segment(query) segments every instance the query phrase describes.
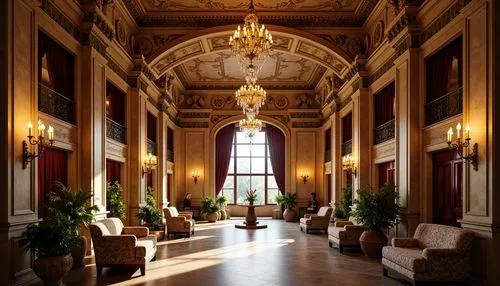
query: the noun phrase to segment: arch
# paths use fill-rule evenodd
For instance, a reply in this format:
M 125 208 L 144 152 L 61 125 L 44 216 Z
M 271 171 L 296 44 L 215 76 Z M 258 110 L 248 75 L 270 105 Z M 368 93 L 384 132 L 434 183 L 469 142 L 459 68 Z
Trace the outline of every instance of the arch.
M 227 41 L 234 31 L 234 25 L 227 25 L 204 29 L 188 34 L 173 41 L 149 55 L 147 59 L 152 70 L 156 73 L 158 77 L 177 66 L 187 61 L 206 55 L 217 52 L 228 51 Z M 344 51 L 322 39 L 307 32 L 287 27 L 269 25 L 268 28 L 272 32 L 275 43 L 275 50 L 296 55 L 314 62 L 332 71 L 340 77 L 346 73 L 352 60 Z
M 210 150 L 209 159 L 209 166 L 210 170 L 209 179 L 209 196 L 215 196 L 215 168 L 216 136 L 219 131 L 224 127 L 230 124 L 233 124 L 247 117 L 243 114 L 240 115 L 236 115 L 222 120 L 212 127 L 210 131 L 209 140 L 209 152 Z M 266 124 L 270 124 L 280 129 L 283 133 L 285 137 L 285 164 L 286 168 L 285 173 L 285 189 L 290 191 L 291 183 L 291 168 L 290 164 L 291 156 L 291 133 L 288 127 L 280 121 L 268 116 L 260 115 L 256 117 L 261 120 Z

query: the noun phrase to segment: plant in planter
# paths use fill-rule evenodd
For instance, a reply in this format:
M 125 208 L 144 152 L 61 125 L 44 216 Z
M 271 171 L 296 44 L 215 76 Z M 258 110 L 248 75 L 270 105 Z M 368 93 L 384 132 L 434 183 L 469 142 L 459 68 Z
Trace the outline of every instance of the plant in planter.
M 225 207 L 227 203 L 227 197 L 223 195 L 217 197 L 216 202 L 220 207 L 220 212 L 219 210 L 221 220 L 225 220 L 227 216 L 226 214 Z
M 248 189 L 246 193 L 246 196 L 245 201 L 246 201 L 250 204 L 248 205 L 253 205 L 257 198 L 257 191 L 256 189 L 252 190 L 253 189 Z
M 37 225 L 31 223 L 23 233 L 20 243 L 24 247 L 26 251 L 31 250 L 36 254 L 36 259 L 34 263 L 33 269 L 36 275 L 45 282 L 46 285 L 63 285 L 62 280 L 72 267 L 73 260 L 70 249 L 78 244 L 78 239 L 73 222 L 66 216 L 58 212 L 56 212 L 42 221 Z
M 374 192 L 371 188 L 363 188 L 358 190 L 358 197 L 354 202 L 356 206 L 352 213 L 358 223 L 362 225 L 366 229 L 360 237 L 360 241 L 361 247 L 366 256 L 371 257 L 381 257 L 382 247 L 387 245 L 387 238 L 381 230 L 388 229 L 394 226 L 396 219 L 400 212 L 400 208 L 397 202 L 398 195 L 393 184 L 385 184 L 378 192 Z
M 108 183 L 106 191 L 106 205 L 109 212 L 107 217 L 116 217 L 122 220 L 126 219 L 125 209 L 125 205 L 123 201 L 122 195 L 123 191 L 122 186 L 117 182 L 112 183 Z
M 294 220 L 295 216 L 295 213 L 293 209 L 295 208 L 297 204 L 296 201 L 297 197 L 297 193 L 294 193 L 288 192 L 283 195 L 278 195 L 276 196 L 276 200 L 277 204 L 286 206 L 285 207 L 285 211 L 283 212 L 283 216 L 285 220 L 285 221 L 289 222 Z
M 342 205 L 342 209 L 345 215 L 345 218 L 349 218 L 349 217 L 351 214 L 351 205 L 353 204 L 352 197 L 352 186 L 350 185 L 348 185 L 341 190 L 342 194 L 342 198 L 341 201 Z
M 335 220 L 346 220 L 348 218 L 346 214 L 342 208 L 337 208 L 339 207 L 335 208 L 334 213 Z
M 209 222 L 213 222 L 217 221 L 217 213 L 220 209 L 220 205 L 218 204 L 217 203 L 215 199 L 211 197 L 206 197 L 202 199 L 201 206 L 200 208 L 201 212 L 206 214 L 206 217 Z
M 93 195 L 90 188 L 81 188 L 75 192 L 60 182 L 56 182 L 55 190 L 49 195 L 49 216 L 58 213 L 69 218 L 72 226 L 72 230 L 76 235 L 82 227 L 88 228 L 88 226 L 95 218 L 94 213 L 99 210 L 97 205 L 91 205 L 91 200 Z M 87 249 L 87 240 L 85 236 L 78 236 L 78 244 L 70 250 L 73 257 L 73 267 L 84 267 L 84 259 Z
M 146 204 L 140 208 L 140 210 L 137 216 L 142 222 L 144 226 L 147 226 L 151 230 L 159 230 L 162 223 L 162 215 L 160 210 L 157 206 L 156 201 L 154 197 L 154 188 L 148 187 L 146 195 Z

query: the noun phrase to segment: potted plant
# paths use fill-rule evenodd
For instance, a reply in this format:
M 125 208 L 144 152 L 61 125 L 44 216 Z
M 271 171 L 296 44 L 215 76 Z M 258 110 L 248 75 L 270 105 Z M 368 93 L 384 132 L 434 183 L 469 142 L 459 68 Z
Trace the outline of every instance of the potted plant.
M 246 193 L 246 196 L 245 201 L 246 201 L 250 204 L 248 205 L 253 205 L 257 198 L 257 192 L 255 188 L 254 190 L 248 189 Z
M 276 200 L 277 204 L 286 206 L 284 211 L 283 214 L 284 219 L 288 222 L 293 221 L 295 217 L 295 213 L 293 209 L 294 209 L 296 205 L 297 193 L 294 193 L 288 192 L 283 195 L 278 195 L 276 196 Z
M 222 195 L 218 197 L 217 196 L 216 202 L 220 207 L 221 210 L 218 212 L 221 214 L 220 217 L 221 220 L 225 220 L 227 217 L 226 210 L 225 212 L 225 207 L 227 203 L 227 197 L 223 195 Z
M 213 222 L 217 221 L 217 213 L 220 209 L 220 207 L 217 203 L 215 199 L 211 197 L 207 197 L 203 198 L 200 209 L 204 214 L 205 212 L 208 222 Z
M 139 212 L 137 216 L 142 222 L 144 226 L 146 226 L 151 230 L 159 230 L 162 223 L 162 215 L 160 210 L 157 206 L 154 196 L 154 191 L 152 187 L 148 187 L 146 195 L 146 204 L 141 207 Z
M 342 208 L 337 207 L 334 211 L 334 215 L 335 221 L 344 220 L 346 220 L 348 218 L 346 214 Z
M 387 245 L 387 238 L 381 230 L 390 228 L 395 225 L 395 221 L 401 209 L 397 203 L 398 196 L 393 185 L 389 184 L 385 184 L 378 192 L 374 192 L 371 188 L 363 188 L 358 191 L 358 197 L 354 202 L 356 206 L 352 213 L 358 223 L 362 225 L 366 229 L 360 237 L 360 244 L 362 249 L 366 256 L 371 257 L 381 257 L 382 247 Z
M 122 220 L 126 219 L 125 206 L 122 196 L 123 191 L 122 186 L 117 182 L 112 183 L 108 183 L 106 191 L 106 205 L 109 212 L 107 217 L 116 217 Z
M 26 251 L 30 250 L 35 253 L 36 257 L 33 267 L 35 274 L 44 281 L 46 285 L 63 285 L 62 280 L 72 267 L 73 260 L 70 249 L 78 243 L 78 239 L 72 222 L 68 217 L 59 213 L 55 213 L 42 221 L 37 225 L 31 223 L 23 233 L 20 242 Z
M 100 209 L 95 205 L 91 205 L 91 200 L 93 195 L 90 188 L 81 188 L 75 192 L 60 182 L 56 182 L 56 186 L 54 191 L 49 194 L 49 214 L 59 213 L 64 216 L 68 217 L 71 223 L 73 232 L 77 235 L 80 229 L 83 227 L 87 228 L 90 223 L 94 220 L 94 213 Z M 83 267 L 85 255 L 87 251 L 87 238 L 81 234 L 78 238 L 78 244 L 71 249 L 72 257 L 73 255 L 73 267 Z
M 335 219 L 338 220 L 346 220 L 350 217 L 351 213 L 352 197 L 352 188 L 349 184 L 348 186 L 342 189 L 342 194 L 341 205 L 340 207 L 335 209 L 334 214 Z

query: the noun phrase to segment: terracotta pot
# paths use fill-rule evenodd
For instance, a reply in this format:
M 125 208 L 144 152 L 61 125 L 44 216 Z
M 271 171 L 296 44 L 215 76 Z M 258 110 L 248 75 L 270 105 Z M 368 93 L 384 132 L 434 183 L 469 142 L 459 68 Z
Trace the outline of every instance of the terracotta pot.
M 207 220 L 207 214 L 205 213 L 201 213 L 200 216 L 200 220 L 204 221 Z
M 208 222 L 216 222 L 217 220 L 218 215 L 217 212 L 213 212 L 215 213 L 210 213 L 206 214 L 206 219 L 207 217 Z
M 289 222 L 294 221 L 295 217 L 295 212 L 291 209 L 285 209 L 285 211 L 283 213 L 283 217 L 286 222 Z
M 217 220 L 221 220 L 221 211 L 217 211 Z
M 227 206 L 225 210 L 226 214 L 226 219 L 230 219 L 231 217 L 230 210 Z
M 227 218 L 227 214 L 225 210 L 221 210 L 221 220 L 226 220 Z
M 387 245 L 388 241 L 384 233 L 380 231 L 371 231 L 365 230 L 362 234 L 360 238 L 360 244 L 365 256 L 373 258 L 380 258 L 382 255 L 382 248 Z
M 68 273 L 72 266 L 73 260 L 72 255 L 69 253 L 63 256 L 36 258 L 33 269 L 36 275 L 45 282 L 45 285 L 64 285 L 63 280 L 64 276 Z
M 85 236 L 79 236 L 78 239 L 78 243 L 75 247 L 71 248 L 71 253 L 73 260 L 73 267 L 71 268 L 80 268 L 85 266 L 85 264 L 84 260 L 87 249 L 87 240 Z

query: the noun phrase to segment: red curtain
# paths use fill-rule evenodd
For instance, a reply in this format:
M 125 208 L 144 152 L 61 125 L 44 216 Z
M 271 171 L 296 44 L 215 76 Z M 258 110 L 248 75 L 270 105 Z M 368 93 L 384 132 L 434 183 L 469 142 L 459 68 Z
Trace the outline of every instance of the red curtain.
M 148 111 L 147 116 L 147 138 L 152 141 L 155 142 L 156 142 L 156 117 L 150 113 Z
M 231 154 L 234 136 L 235 130 L 235 125 L 231 124 L 226 126 L 219 131 L 216 136 L 216 156 L 215 160 L 216 170 L 216 197 L 220 193 L 224 185 L 228 172 L 229 165 L 231 160 Z
M 270 159 L 273 170 L 274 175 L 278 188 L 283 195 L 285 192 L 285 137 L 282 131 L 278 128 L 272 125 L 267 124 L 265 130 L 269 145 Z
M 426 60 L 426 93 L 427 103 L 428 103 L 450 92 L 450 78 L 453 58 L 458 58 L 458 83 L 459 87 L 462 87 L 462 37 L 459 37 L 445 47 L 440 50 L 427 59 Z
M 45 203 L 48 197 L 48 194 L 53 191 L 55 182 L 60 182 L 66 185 L 67 183 L 67 152 L 59 150 L 47 148 L 45 152 L 38 158 L 38 193 L 39 213 L 39 217 L 44 217 L 46 212 L 45 207 Z
M 146 179 L 146 185 L 149 189 L 149 187 L 153 187 L 153 173 L 152 171 L 148 173 Z
M 112 183 L 117 182 L 121 183 L 121 163 L 119 162 L 107 159 L 106 162 L 106 179 L 108 183 Z
M 106 98 L 109 102 L 109 106 L 107 109 L 108 113 L 108 117 L 114 121 L 124 126 L 125 124 L 125 113 L 126 109 L 125 100 L 125 94 L 108 81 L 106 84 L 106 92 L 107 90 Z
M 342 118 L 342 143 L 344 143 L 352 139 L 352 112 Z
M 47 67 L 51 84 L 51 88 L 57 92 L 70 99 L 73 99 L 74 87 L 74 56 L 58 44 L 43 33 L 39 31 L 39 69 L 41 72 L 41 58 L 46 54 Z
M 395 86 L 394 82 L 391 83 L 377 93 L 376 93 L 374 97 L 375 101 L 375 127 L 381 126 L 381 125 L 390 121 L 395 118 L 394 113 Z

